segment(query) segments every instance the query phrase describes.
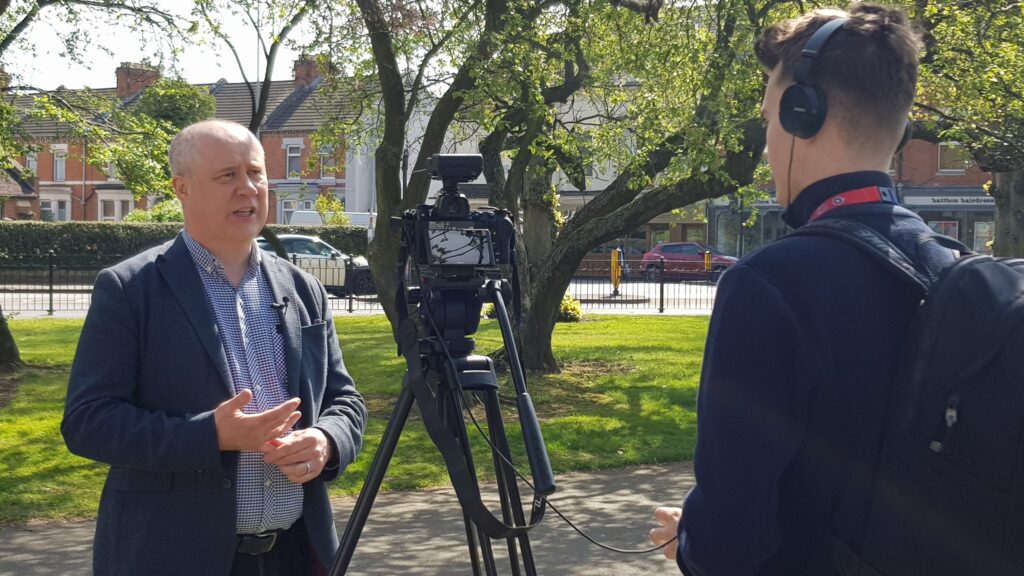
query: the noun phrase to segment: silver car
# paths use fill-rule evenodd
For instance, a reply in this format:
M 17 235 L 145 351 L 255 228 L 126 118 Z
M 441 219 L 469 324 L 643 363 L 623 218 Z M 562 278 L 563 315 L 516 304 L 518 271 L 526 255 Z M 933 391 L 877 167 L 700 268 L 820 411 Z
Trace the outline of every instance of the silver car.
M 292 262 L 303 270 L 316 276 L 324 285 L 328 292 L 336 296 L 343 296 L 349 293 L 358 294 L 370 294 L 375 292 L 375 285 L 366 258 L 362 256 L 351 256 L 341 252 L 318 237 L 292 234 L 280 234 L 278 236 Z M 259 247 L 273 253 L 274 249 L 267 240 L 261 237 L 256 240 Z

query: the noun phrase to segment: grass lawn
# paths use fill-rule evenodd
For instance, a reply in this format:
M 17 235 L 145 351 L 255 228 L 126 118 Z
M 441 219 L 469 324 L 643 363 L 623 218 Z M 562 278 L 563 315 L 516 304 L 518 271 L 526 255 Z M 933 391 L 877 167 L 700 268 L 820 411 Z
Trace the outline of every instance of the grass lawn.
M 555 472 L 691 459 L 696 435 L 695 400 L 708 317 L 596 316 L 576 324 L 558 324 L 554 334 L 555 353 L 564 367 L 562 374 L 528 377 L 528 387 L 542 422 L 542 429 Z M 59 432 L 68 373 L 81 325 L 81 320 L 14 320 L 10 324 L 24 359 L 32 367 L 19 376 L 12 402 L 0 410 L 0 525 L 47 519 L 87 518 L 94 515 L 107 467 L 69 454 Z M 332 486 L 332 495 L 358 493 L 401 387 L 405 361 L 396 355 L 385 317 L 340 317 L 336 319 L 346 364 L 372 411 L 362 454 Z M 383 486 L 385 490 L 442 485 L 448 482 L 443 460 L 414 415 L 401 437 Z M 528 475 L 511 385 L 506 374 L 502 376 L 501 398 L 510 400 L 502 409 L 514 459 Z M 501 336 L 495 321 L 484 320 L 476 336 L 478 353 L 489 354 L 500 348 Z M 466 424 L 482 477 L 490 477 L 488 447 L 471 423 Z M 473 410 L 483 425 L 482 408 Z

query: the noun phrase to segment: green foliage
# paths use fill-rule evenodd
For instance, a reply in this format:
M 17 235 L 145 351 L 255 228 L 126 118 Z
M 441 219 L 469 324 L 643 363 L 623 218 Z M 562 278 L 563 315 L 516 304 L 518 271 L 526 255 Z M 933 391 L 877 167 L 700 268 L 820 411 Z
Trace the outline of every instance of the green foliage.
M 0 222 L 0 262 L 23 262 L 27 264 L 45 264 L 45 258 L 51 249 L 62 262 L 86 266 L 108 265 L 174 238 L 183 226 L 179 223 L 165 222 L 122 223 L 118 222 L 67 222 L 55 223 L 24 221 Z M 365 254 L 367 249 L 366 231 L 360 227 L 269 225 L 277 233 L 291 233 L 318 236 L 342 251 L 351 254 Z
M 54 223 L 23 221 L 0 222 L 0 261 L 7 262 L 44 263 L 46 255 L 52 250 L 61 261 L 86 266 L 107 265 L 173 238 L 181 228 L 179 224 L 93 222 L 66 222 Z
M 696 434 L 695 405 L 708 317 L 600 316 L 589 322 L 558 325 L 552 337 L 564 370 L 558 375 L 534 375 L 529 384 L 555 472 L 686 460 L 692 458 Z M 81 327 L 81 320 L 15 320 L 10 324 L 30 366 L 35 366 L 20 380 L 12 404 L 0 410 L 0 500 L 0 525 L 46 519 L 93 518 L 107 467 L 70 455 L 59 434 L 70 364 Z M 370 416 L 363 448 L 357 460 L 331 486 L 332 496 L 358 493 L 400 390 L 406 363 L 395 354 L 391 332 L 385 317 L 338 316 L 336 324 L 347 367 L 368 404 Z M 443 461 L 419 421 L 412 418 L 403 430 L 383 488 L 398 489 L 443 485 L 448 481 Z M 497 322 L 484 321 L 475 336 L 479 350 L 495 350 L 502 344 Z M 514 461 L 525 461 L 514 407 L 505 406 Z M 472 427 L 469 431 L 476 462 L 490 462 L 486 444 Z M 480 470 L 483 480 L 493 479 L 493 470 Z M 501 374 L 501 387 L 509 390 L 508 374 Z
M 184 221 L 182 205 L 176 197 L 171 199 L 160 201 L 150 209 L 146 210 L 134 210 L 124 217 L 123 221 L 128 222 L 148 222 L 167 223 L 176 222 L 183 223 Z
M 181 79 L 162 78 L 142 92 L 134 111 L 159 121 L 167 122 L 179 130 L 193 123 L 213 117 L 216 111 L 216 99 L 206 91 L 198 89 Z
M 344 203 L 336 196 L 332 194 L 322 194 L 317 196 L 315 203 L 315 209 L 320 216 L 323 224 L 334 226 L 347 226 L 351 224 L 350 218 L 344 213 L 345 209 Z
M 559 311 L 556 322 L 580 322 L 583 317 L 581 303 L 567 292 L 561 301 Z M 481 316 L 488 319 L 497 319 L 497 314 L 494 304 L 488 303 L 482 306 L 481 312 Z
M 13 168 L 15 158 L 22 157 L 34 151 L 34 147 L 30 143 L 30 138 L 21 123 L 21 115 L 12 101 L 5 98 L 0 100 L 0 170 Z
M 119 100 L 101 95 L 87 89 L 79 91 L 46 93 L 37 97 L 31 115 L 35 118 L 57 122 L 60 132 L 60 138 L 67 141 L 83 142 L 88 145 L 88 155 L 84 160 L 101 169 L 113 164 L 118 178 L 138 198 L 147 196 L 170 197 L 172 193 L 167 157 L 168 144 L 176 131 L 170 124 L 124 109 Z
M 937 127 L 942 138 L 962 142 L 984 164 L 1003 171 L 1024 166 L 1024 102 L 1021 96 L 1024 92 L 1024 10 L 1018 2 L 999 0 L 992 2 L 959 4 L 937 1 L 914 3 L 915 15 L 925 26 L 927 52 L 923 60 L 918 101 L 923 105 L 916 112 L 918 118 L 928 121 Z
M 563 297 L 561 301 L 558 315 L 557 322 L 580 322 L 583 316 L 580 302 L 573 297 L 567 292 Z

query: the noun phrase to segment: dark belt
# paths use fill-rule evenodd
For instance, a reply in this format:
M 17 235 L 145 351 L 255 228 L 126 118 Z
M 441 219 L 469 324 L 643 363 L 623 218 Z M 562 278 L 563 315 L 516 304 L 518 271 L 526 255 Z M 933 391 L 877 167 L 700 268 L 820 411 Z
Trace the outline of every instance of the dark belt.
M 267 553 L 271 551 L 276 543 L 278 538 L 285 530 L 279 529 L 255 534 L 246 534 L 238 536 L 238 545 L 235 553 L 242 554 L 257 555 Z

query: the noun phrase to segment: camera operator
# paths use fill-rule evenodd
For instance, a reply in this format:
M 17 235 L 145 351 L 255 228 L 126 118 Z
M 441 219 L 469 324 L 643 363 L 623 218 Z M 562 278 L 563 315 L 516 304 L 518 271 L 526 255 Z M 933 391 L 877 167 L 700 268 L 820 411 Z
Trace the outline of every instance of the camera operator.
M 888 387 L 895 377 L 902 338 L 919 299 L 916 289 L 870 259 L 866 254 L 838 240 L 800 237 L 781 240 L 745 257 L 721 278 L 708 335 L 698 401 L 698 439 L 695 456 L 696 487 L 686 496 L 684 508 L 659 508 L 651 540 L 660 545 L 678 534 L 678 540 L 664 549 L 686 575 L 835 575 L 834 535 L 853 542 L 867 512 L 872 471 L 880 449 Z M 846 217 L 869 225 L 909 254 L 916 254 L 914 239 L 932 232 L 918 216 L 898 205 L 887 170 L 903 134 L 915 93 L 920 42 L 902 12 L 856 3 L 848 11 L 818 10 L 772 26 L 758 40 L 754 51 L 769 77 L 761 111 L 767 126 L 767 155 L 786 223 L 797 228 L 816 218 Z M 801 53 L 815 36 L 822 42 L 810 62 Z M 809 96 L 817 99 L 816 107 L 806 105 Z

